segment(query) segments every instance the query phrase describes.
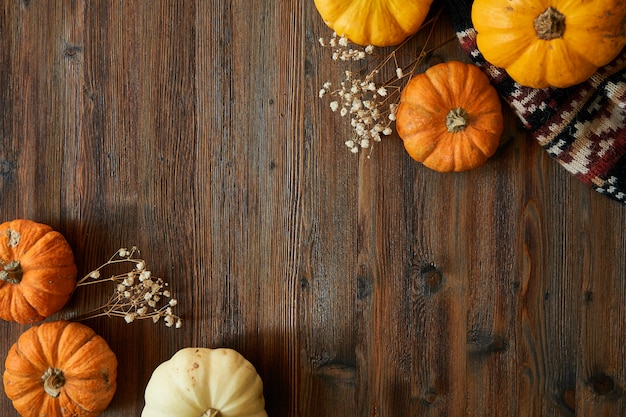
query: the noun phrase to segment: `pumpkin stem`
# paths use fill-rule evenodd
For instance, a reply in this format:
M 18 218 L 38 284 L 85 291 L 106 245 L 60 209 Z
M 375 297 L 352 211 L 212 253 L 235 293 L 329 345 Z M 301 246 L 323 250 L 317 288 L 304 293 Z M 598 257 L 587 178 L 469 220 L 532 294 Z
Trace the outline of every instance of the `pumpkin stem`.
M 6 236 L 8 240 L 7 245 L 7 246 L 12 247 L 17 247 L 19 243 L 21 238 L 21 234 L 17 231 L 13 229 L 7 229 L 5 233 Z
M 219 410 L 213 408 L 209 408 L 208 410 L 203 413 L 200 417 L 219 417 L 221 414 Z
M 49 367 L 46 371 L 42 376 L 44 387 L 44 391 L 53 398 L 57 398 L 60 394 L 60 389 L 65 383 L 65 379 L 63 374 L 61 370 L 55 368 Z
M 537 37 L 543 40 L 549 40 L 561 38 L 565 30 L 565 16 L 556 9 L 552 7 L 548 7 L 545 11 L 536 17 L 534 21 L 534 26 Z
M 457 108 L 450 110 L 446 118 L 446 125 L 449 132 L 454 133 L 465 130 L 469 124 L 470 118 L 468 113 L 462 107 L 457 107 Z
M 16 284 L 20 284 L 22 277 L 22 270 L 19 261 L 14 260 L 3 266 L 2 270 L 0 270 L 0 279 L 9 283 Z M 2 262 L 0 262 L 0 265 L 2 265 Z

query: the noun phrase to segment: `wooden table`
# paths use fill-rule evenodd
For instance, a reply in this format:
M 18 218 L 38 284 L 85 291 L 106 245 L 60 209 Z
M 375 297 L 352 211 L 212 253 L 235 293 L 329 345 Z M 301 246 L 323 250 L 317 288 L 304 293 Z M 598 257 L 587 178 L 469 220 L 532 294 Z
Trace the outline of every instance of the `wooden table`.
M 168 280 L 185 323 L 181 329 L 106 317 L 83 321 L 108 341 L 119 360 L 118 392 L 102 417 L 141 415 L 144 388 L 154 368 L 183 346 L 234 347 L 255 365 L 265 384 L 266 407 L 270 416 L 595 416 L 626 416 L 626 232 L 626 207 L 596 193 L 568 174 L 519 128 L 509 110 L 503 145 L 484 167 L 460 174 L 438 174 L 411 160 L 394 134 L 367 153 L 352 155 L 342 143 L 351 135 L 349 125 L 316 96 L 321 85 L 345 71 L 317 41 L 330 36 L 311 0 L 169 1 L 3 0 L 0 16 L 0 208 L 2 221 L 23 217 L 46 223 L 63 233 L 72 247 L 82 277 L 121 247 L 137 246 L 152 272 Z M 51 319 L 68 318 L 106 300 L 113 290 L 106 285 L 78 289 L 65 309 Z M 3 355 L 29 325 L 1 322 L 0 347 Z M 429 56 L 429 60 L 467 59 L 454 41 Z M 444 12 L 434 34 L 442 43 L 454 35 Z M 0 398 L 0 416 L 17 416 L 4 394 Z M 419 35 L 406 47 L 417 51 Z

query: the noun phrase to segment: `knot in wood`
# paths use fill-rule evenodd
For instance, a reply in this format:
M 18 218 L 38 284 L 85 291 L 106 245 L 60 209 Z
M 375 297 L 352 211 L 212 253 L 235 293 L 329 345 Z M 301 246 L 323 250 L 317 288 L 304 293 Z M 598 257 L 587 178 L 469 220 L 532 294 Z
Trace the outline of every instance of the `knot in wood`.
M 600 374 L 591 378 L 591 385 L 594 392 L 598 395 L 607 395 L 611 393 L 615 390 L 615 383 L 613 379 L 609 376 L 604 374 Z

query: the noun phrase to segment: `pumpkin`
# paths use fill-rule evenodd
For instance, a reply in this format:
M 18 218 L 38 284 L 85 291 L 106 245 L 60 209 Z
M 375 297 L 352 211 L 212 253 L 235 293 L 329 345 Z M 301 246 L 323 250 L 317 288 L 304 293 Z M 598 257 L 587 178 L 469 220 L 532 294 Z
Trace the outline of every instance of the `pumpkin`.
M 315 0 L 315 5 L 324 22 L 340 36 L 344 36 L 354 43 L 360 45 L 389 46 L 398 44 L 418 31 L 428 14 L 432 0 Z
M 396 128 L 408 154 L 417 161 L 434 170 L 442 172 L 468 170 L 482 165 L 497 149 L 503 129 L 503 118 L 499 96 L 487 77 L 476 65 L 454 61 L 438 64 L 415 76 L 409 81 L 402 91 L 396 115 Z
M 68 301 L 76 285 L 77 269 L 71 248 L 61 233 L 53 230 L 50 226 L 29 220 L 19 219 L 0 224 L 0 319 L 22 323 L 31 323 L 40 321 L 59 311 Z
M 99 336 L 88 326 L 76 322 L 62 321 L 52 321 L 36 325 L 25 331 L 10 349 L 6 358 L 3 379 L 5 392 L 20 415 L 24 417 L 68 417 L 95 417 L 108 406 L 116 390 L 117 359 L 103 338 Z
M 263 384 L 253 365 L 235 350 L 226 348 L 213 349 L 188 347 L 178 351 L 168 360 L 159 365 L 154 371 L 145 389 L 145 405 L 141 417 L 267 417 L 264 407 Z
M 513 79 L 522 85 L 535 88 L 556 87 L 568 87 L 587 80 L 598 68 L 607 64 L 617 56 L 626 44 L 626 2 L 622 0 L 590 0 L 582 1 L 560 0 L 475 0 L 472 7 L 472 21 L 477 32 L 477 46 L 487 61 L 506 70 Z

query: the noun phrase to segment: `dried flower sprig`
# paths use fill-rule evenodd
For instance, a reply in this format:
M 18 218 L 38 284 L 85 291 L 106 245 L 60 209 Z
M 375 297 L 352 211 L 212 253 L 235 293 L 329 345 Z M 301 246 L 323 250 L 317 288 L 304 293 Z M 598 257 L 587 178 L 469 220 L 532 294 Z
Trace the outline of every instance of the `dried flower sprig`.
M 168 283 L 161 278 L 153 276 L 150 270 L 146 269 L 146 262 L 138 256 L 140 251 L 135 247 L 129 249 L 121 248 L 105 263 L 94 270 L 77 282 L 77 287 L 109 282 L 113 282 L 114 286 L 113 293 L 106 304 L 76 318 L 78 321 L 102 316 L 115 317 L 122 317 L 128 323 L 141 319 L 150 319 L 155 323 L 162 319 L 167 327 L 182 327 L 182 319 L 173 313 L 173 309 L 177 304 L 177 300 L 171 296 Z M 133 266 L 130 271 L 107 276 L 102 275 L 103 269 L 116 264 L 128 264 Z
M 411 38 L 407 39 L 386 55 L 382 57 L 376 54 L 376 48 L 371 45 L 363 47 L 351 45 L 348 39 L 333 32 L 330 39 L 319 38 L 319 42 L 322 47 L 332 48 L 332 60 L 350 64 L 356 61 L 366 68 L 375 66 L 362 77 L 358 75 L 364 72 L 362 67 L 357 71 L 346 69 L 343 78 L 339 83 L 325 82 L 318 94 L 319 98 L 331 97 L 330 108 L 333 112 L 338 112 L 341 117 L 348 117 L 353 131 L 352 137 L 344 142 L 351 152 L 357 153 L 362 149 L 372 149 L 373 143 L 381 141 L 383 137 L 392 135 L 393 127 L 402 89 L 414 74 L 425 57 L 444 44 L 429 48 L 429 44 L 441 10 L 428 21 L 423 24 L 420 32 L 428 28 L 428 34 L 419 52 L 406 64 L 400 64 L 400 53 Z M 379 78 L 387 74 L 392 70 L 392 76 L 386 79 Z

